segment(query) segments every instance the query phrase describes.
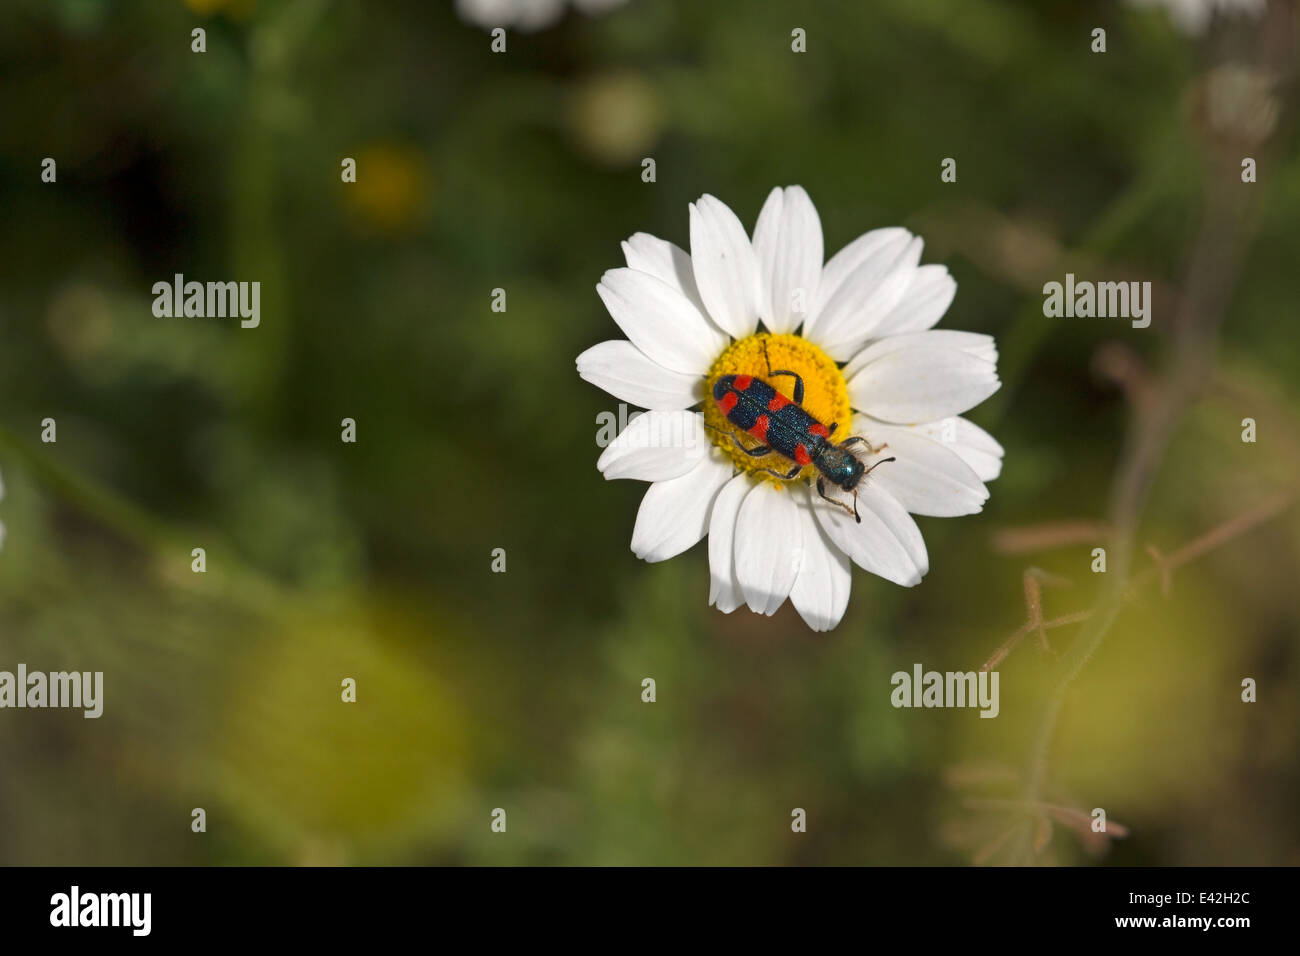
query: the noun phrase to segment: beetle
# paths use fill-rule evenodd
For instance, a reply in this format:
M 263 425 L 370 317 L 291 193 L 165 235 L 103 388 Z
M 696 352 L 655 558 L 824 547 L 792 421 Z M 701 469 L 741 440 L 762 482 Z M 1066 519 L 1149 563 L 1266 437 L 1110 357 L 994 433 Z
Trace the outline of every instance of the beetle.
M 803 408 L 804 383 L 800 374 L 787 370 L 769 370 L 768 377 L 789 376 L 795 379 L 793 400 L 786 398 L 768 380 L 745 374 L 721 375 L 713 384 L 712 395 L 718 407 L 732 425 L 759 440 L 759 446 L 745 447 L 733 432 L 729 435 L 734 444 L 748 455 L 757 458 L 776 453 L 796 463 L 788 472 L 782 473 L 770 468 L 761 470 L 783 480 L 792 480 L 808 465 L 814 466 L 819 474 L 815 487 L 822 498 L 842 508 L 861 523 L 857 508 L 857 495 L 861 480 L 882 463 L 896 461 L 894 457 L 882 459 L 869 466 L 849 448 L 863 443 L 872 455 L 888 446 L 872 447 L 864 437 L 854 436 L 837 443 L 830 441 L 839 423 L 826 426 Z M 854 495 L 853 509 L 826 494 L 826 480 Z

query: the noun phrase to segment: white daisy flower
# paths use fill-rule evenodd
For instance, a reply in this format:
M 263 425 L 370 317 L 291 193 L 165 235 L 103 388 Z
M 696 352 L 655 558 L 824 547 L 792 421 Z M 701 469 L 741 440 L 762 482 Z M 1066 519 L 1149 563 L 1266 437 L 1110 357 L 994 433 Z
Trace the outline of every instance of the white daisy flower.
M 901 227 L 869 231 L 824 263 L 820 219 L 805 190 L 796 186 L 772 190 L 758 218 L 752 243 L 734 212 L 709 194 L 690 206 L 690 252 L 642 232 L 622 244 L 628 267 L 606 271 L 596 290 L 626 338 L 602 342 L 577 357 L 578 374 L 620 400 L 647 410 L 607 447 L 596 464 L 605 477 L 650 481 L 634 526 L 631 550 L 649 562 L 674 557 L 708 535 L 712 604 L 728 614 L 742 605 L 771 616 L 788 597 L 810 628 L 827 631 L 840 621 L 849 602 L 850 562 L 902 586 L 917 585 L 930 566 L 925 544 L 911 515 L 954 516 L 978 512 L 989 495 L 984 483 L 999 476 L 1003 449 L 991 436 L 959 415 L 997 391 L 996 345 L 990 335 L 932 330 L 954 297 L 956 284 L 942 265 L 919 265 L 922 241 Z M 774 388 L 773 410 L 795 397 L 797 379 L 803 384 L 801 407 L 828 431 L 827 448 L 844 441 L 865 477 L 848 491 L 825 481 L 827 500 L 815 489 L 826 459 L 762 454 L 759 423 L 747 434 L 736 427 L 713 396 L 744 387 Z M 779 445 L 776 428 L 767 441 Z
M 1189 34 L 1203 34 L 1215 15 L 1245 15 L 1257 17 L 1264 13 L 1268 0 L 1128 0 L 1136 6 L 1163 6 L 1179 29 Z
M 628 0 L 457 0 L 456 9 L 461 18 L 477 26 L 487 29 L 503 27 L 529 32 L 544 29 L 560 20 L 567 6 L 571 5 L 581 13 L 587 15 L 594 15 L 624 4 Z

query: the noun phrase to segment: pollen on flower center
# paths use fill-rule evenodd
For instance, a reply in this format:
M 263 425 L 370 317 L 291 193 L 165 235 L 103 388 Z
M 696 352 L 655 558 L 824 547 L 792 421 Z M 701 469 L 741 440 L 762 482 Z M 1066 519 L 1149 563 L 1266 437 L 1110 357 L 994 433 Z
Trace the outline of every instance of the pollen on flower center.
M 783 370 L 797 373 L 804 382 L 803 408 L 828 428 L 833 424 L 837 426 L 834 440 L 842 440 L 850 436 L 851 412 L 847 384 L 837 364 L 817 346 L 797 335 L 759 333 L 736 341 L 721 354 L 709 370 L 703 411 L 711 440 L 732 458 L 738 468 L 781 485 L 786 484 L 763 470 L 770 469 L 785 474 L 795 463 L 777 453 L 757 458 L 745 454 L 732 440 L 732 436 L 748 449 L 764 444 L 731 423 L 712 397 L 712 385 L 723 375 L 747 375 L 766 381 L 785 397 L 793 401 L 796 380 L 790 375 L 772 376 L 770 372 Z M 810 464 L 799 475 L 800 480 L 808 477 L 814 469 Z

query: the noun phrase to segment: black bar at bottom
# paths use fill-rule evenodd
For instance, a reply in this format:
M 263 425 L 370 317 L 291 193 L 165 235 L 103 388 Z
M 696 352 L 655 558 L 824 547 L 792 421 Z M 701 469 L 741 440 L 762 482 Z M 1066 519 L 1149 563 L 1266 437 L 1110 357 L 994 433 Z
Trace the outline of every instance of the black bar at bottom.
M 784 929 L 805 937 L 843 928 L 857 939 L 921 932 L 927 946 L 937 940 L 1123 938 L 1147 942 L 1200 937 L 1228 945 L 1262 929 L 1273 937 L 1289 925 L 1294 870 L 1230 868 L 1140 869 L 1116 868 L 1040 869 L 736 869 L 256 868 L 0 868 L 0 922 L 7 942 L 33 937 L 74 939 L 80 944 L 151 939 L 173 942 L 286 941 L 297 945 L 380 940 L 399 934 L 437 941 L 494 942 L 514 932 L 534 941 L 635 938 L 642 934 L 665 941 L 723 933 L 731 942 L 753 934 L 767 939 Z

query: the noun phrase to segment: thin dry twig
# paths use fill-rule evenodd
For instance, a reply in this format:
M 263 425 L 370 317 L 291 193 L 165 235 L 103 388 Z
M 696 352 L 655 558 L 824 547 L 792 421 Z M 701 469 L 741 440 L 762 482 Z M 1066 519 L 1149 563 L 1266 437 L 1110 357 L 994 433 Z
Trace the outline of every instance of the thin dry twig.
M 1076 834 L 1088 852 L 1096 854 L 1104 850 L 1110 841 L 1127 838 L 1131 832 L 1127 826 L 1110 820 L 1106 820 L 1104 830 L 1096 830 L 1093 815 L 1080 808 L 1042 801 L 1031 801 L 1000 798 L 970 797 L 961 801 L 964 807 L 972 811 L 1011 815 L 1015 821 L 1009 828 L 999 831 L 993 839 L 974 852 L 973 861 L 977 866 L 989 863 L 998 852 L 1004 848 L 1010 838 L 1018 833 L 1028 834 L 1035 855 L 1041 854 L 1052 840 L 1054 824 L 1062 826 Z
M 963 800 L 963 805 L 970 809 L 1022 811 L 1029 813 L 1049 815 L 1064 825 L 1091 833 L 1092 815 L 1081 809 L 1041 801 L 1035 802 L 998 798 L 969 797 Z M 1129 830 L 1126 826 L 1108 820 L 1105 833 L 1112 838 L 1126 838 L 1129 834 Z
M 1048 522 L 1025 526 L 1000 528 L 993 533 L 991 540 L 993 550 L 1000 554 L 1011 555 L 1039 552 L 1089 543 L 1103 543 L 1109 539 L 1112 530 L 1105 522 L 1086 520 L 1066 520 L 1057 522 Z
M 1050 747 L 1070 685 L 1105 638 L 1132 591 L 1129 572 L 1139 520 L 1156 473 L 1186 408 L 1203 393 L 1213 378 L 1217 338 L 1253 226 L 1248 193 L 1237 187 L 1235 172 L 1238 154 L 1226 149 L 1209 130 L 1210 161 L 1207 166 L 1205 215 L 1193 244 L 1183 294 L 1173 315 L 1174 336 L 1171 365 L 1164 377 L 1152 385 L 1149 406 L 1135 410 L 1112 490 L 1111 523 L 1114 530 L 1110 572 L 1103 592 L 1062 663 L 1061 675 L 1045 704 L 1029 756 L 1025 793 L 1028 800 L 1037 802 L 1044 789 Z M 1260 29 L 1256 58 L 1264 70 L 1279 76 L 1294 71 L 1294 31 L 1278 31 L 1271 22 Z M 1294 23 L 1293 3 L 1271 5 L 1270 12 L 1279 20 Z M 1192 555 L 1199 554 L 1213 543 L 1189 548 Z M 1219 530 L 1221 535 L 1240 533 L 1239 529 Z M 1024 855 L 1032 859 L 1031 847 Z
M 1166 557 L 1151 545 L 1146 548 L 1156 565 L 1135 576 L 1130 583 L 1123 600 L 1128 603 L 1138 597 L 1152 580 L 1160 579 L 1162 596 L 1168 597 L 1172 587 L 1173 572 L 1241 536 L 1286 511 L 1300 495 L 1300 491 L 1293 489 L 1274 495 L 1260 504 L 1221 523 Z M 1022 640 L 1031 633 L 1039 633 L 1042 646 L 1047 649 L 1045 631 L 1089 620 L 1095 612 L 1090 608 L 1051 619 L 1043 619 L 1039 582 L 1046 573 L 1030 567 L 1024 574 L 1027 620 L 1000 645 L 981 667 L 980 671 L 987 671 L 999 665 Z M 1066 579 L 1053 578 L 1053 583 L 1060 583 Z

